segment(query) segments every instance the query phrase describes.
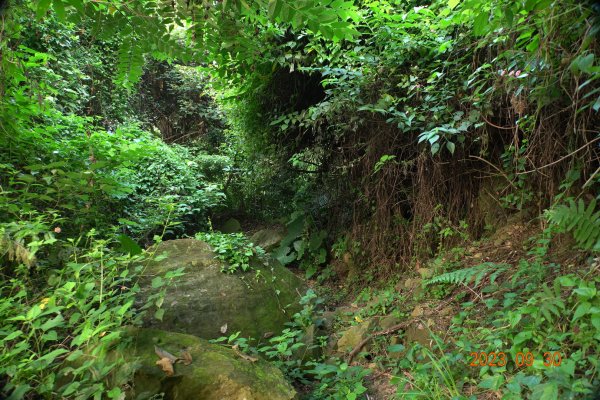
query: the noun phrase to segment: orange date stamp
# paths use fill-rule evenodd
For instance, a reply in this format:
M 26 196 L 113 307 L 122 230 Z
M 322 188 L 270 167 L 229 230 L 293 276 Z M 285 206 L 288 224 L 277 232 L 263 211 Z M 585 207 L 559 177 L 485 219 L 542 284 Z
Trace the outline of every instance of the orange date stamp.
M 471 361 L 468 365 L 472 367 L 502 367 L 507 365 L 509 357 L 503 352 L 470 352 Z M 525 367 L 530 367 L 533 365 L 536 358 L 532 352 L 517 352 L 513 361 L 518 368 Z M 561 365 L 562 361 L 562 354 L 557 351 L 552 352 L 544 352 L 542 356 L 543 360 L 543 365 L 546 367 L 557 367 Z

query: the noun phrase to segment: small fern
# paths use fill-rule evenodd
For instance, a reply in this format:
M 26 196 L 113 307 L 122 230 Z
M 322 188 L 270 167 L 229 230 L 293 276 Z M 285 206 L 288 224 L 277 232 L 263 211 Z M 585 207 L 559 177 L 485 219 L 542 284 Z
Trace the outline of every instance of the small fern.
M 596 208 L 596 201 L 594 198 L 587 207 L 581 198 L 577 203 L 570 198 L 568 205 L 562 205 L 556 206 L 547 212 L 548 219 L 558 227 L 562 231 L 571 232 L 579 247 L 585 250 L 600 251 L 600 211 L 594 212 Z
M 426 282 L 426 286 L 442 283 L 451 284 L 461 284 L 466 285 L 474 281 L 474 287 L 478 286 L 485 277 L 489 275 L 491 283 L 495 281 L 499 275 L 511 266 L 508 264 L 499 264 L 488 262 L 486 262 L 473 267 L 461 269 L 436 276 Z

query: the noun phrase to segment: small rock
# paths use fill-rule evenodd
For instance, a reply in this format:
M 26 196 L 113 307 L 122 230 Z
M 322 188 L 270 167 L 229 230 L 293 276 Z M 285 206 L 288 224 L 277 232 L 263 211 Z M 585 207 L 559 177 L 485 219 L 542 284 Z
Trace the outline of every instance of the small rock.
M 337 347 L 338 351 L 343 352 L 351 351 L 353 349 L 363 340 L 369 335 L 372 326 L 374 322 L 374 320 L 370 318 L 362 322 L 361 324 L 351 327 L 342 333 L 342 335 L 337 343 Z M 367 346 L 363 347 L 363 350 L 367 349 L 368 343 Z
M 284 236 L 283 229 L 265 228 L 267 229 L 262 229 L 253 234 L 250 238 L 250 240 L 253 244 L 262 248 L 267 252 L 274 250 L 280 243 L 283 239 Z
M 415 289 L 420 287 L 421 285 L 422 280 L 418 278 L 408 278 L 407 280 L 406 278 L 404 285 L 406 289 Z
M 425 326 L 421 323 L 415 323 L 408 327 L 405 334 L 406 336 L 406 343 L 408 344 L 412 343 L 417 342 L 426 347 L 431 347 L 431 340 L 429 332 Z
M 422 280 L 419 278 L 408 278 L 405 282 L 405 287 L 407 291 L 411 292 L 413 296 L 417 297 L 421 295 L 423 291 L 422 284 Z
M 431 269 L 427 268 L 419 268 L 417 271 L 423 279 L 428 279 L 432 277 L 433 276 L 433 272 Z
M 442 316 L 453 316 L 455 312 L 453 307 L 451 306 L 447 306 L 443 308 L 443 309 L 439 311 L 439 315 Z
M 399 318 L 393 315 L 389 315 L 379 320 L 379 327 L 383 330 L 385 330 L 397 325 L 403 321 Z
M 419 305 L 417 305 L 413 310 L 411 313 L 411 316 L 414 317 L 419 317 L 424 315 L 424 311 L 422 307 Z

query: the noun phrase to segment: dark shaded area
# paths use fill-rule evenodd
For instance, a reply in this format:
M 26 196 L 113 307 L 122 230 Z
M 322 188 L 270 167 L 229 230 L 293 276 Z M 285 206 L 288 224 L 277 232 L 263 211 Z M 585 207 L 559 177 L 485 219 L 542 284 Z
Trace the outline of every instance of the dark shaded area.
M 176 66 L 163 62 L 154 61 L 148 64 L 140 85 L 137 106 L 139 112 L 150 125 L 155 127 L 160 131 L 161 137 L 165 142 L 183 144 L 201 139 L 206 142 L 208 148 L 216 148 L 222 141 L 222 130 L 225 125 L 224 118 L 211 97 L 207 93 L 207 88 L 201 76 L 190 71 L 185 74 L 178 70 Z
M 271 92 L 274 97 L 272 105 L 275 105 L 276 109 L 280 111 L 291 112 L 299 112 L 307 109 L 315 105 L 324 100 L 326 95 L 321 83 L 322 78 L 320 74 L 313 74 L 311 75 L 296 71 L 290 72 L 285 69 L 280 69 L 274 75 L 271 82 Z

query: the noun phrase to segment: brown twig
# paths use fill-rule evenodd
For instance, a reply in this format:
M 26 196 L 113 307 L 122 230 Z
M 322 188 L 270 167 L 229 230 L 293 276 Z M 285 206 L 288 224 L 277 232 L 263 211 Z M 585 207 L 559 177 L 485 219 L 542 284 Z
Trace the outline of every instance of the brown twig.
M 597 174 L 600 173 L 600 168 L 599 166 L 596 170 L 584 184 L 582 187 L 582 189 L 588 186 L 592 181 Z
M 588 142 L 587 143 L 576 150 L 564 156 L 557 160 L 543 166 L 534 168 L 534 169 L 527 171 L 522 172 L 518 172 L 517 175 L 530 174 L 528 173 L 536 172 L 541 169 L 554 165 L 570 157 L 576 153 L 586 148 L 597 141 L 600 140 L 600 136 Z
M 355 356 L 356 356 L 367 343 L 375 337 L 390 334 L 405 328 L 415 321 L 413 320 L 406 320 L 385 330 L 379 331 L 373 333 L 363 340 L 349 353 L 348 358 L 348 364 L 350 364 Z
M 493 123 L 488 120 L 483 116 L 482 117 L 486 123 L 493 127 L 503 130 L 512 130 L 519 127 L 516 125 L 512 127 L 505 127 L 499 126 Z
M 506 173 L 499 168 L 497 166 L 481 157 L 473 155 L 470 155 L 470 157 L 480 160 L 494 168 L 502 176 L 507 180 L 512 187 L 516 189 L 515 185 L 507 175 Z

